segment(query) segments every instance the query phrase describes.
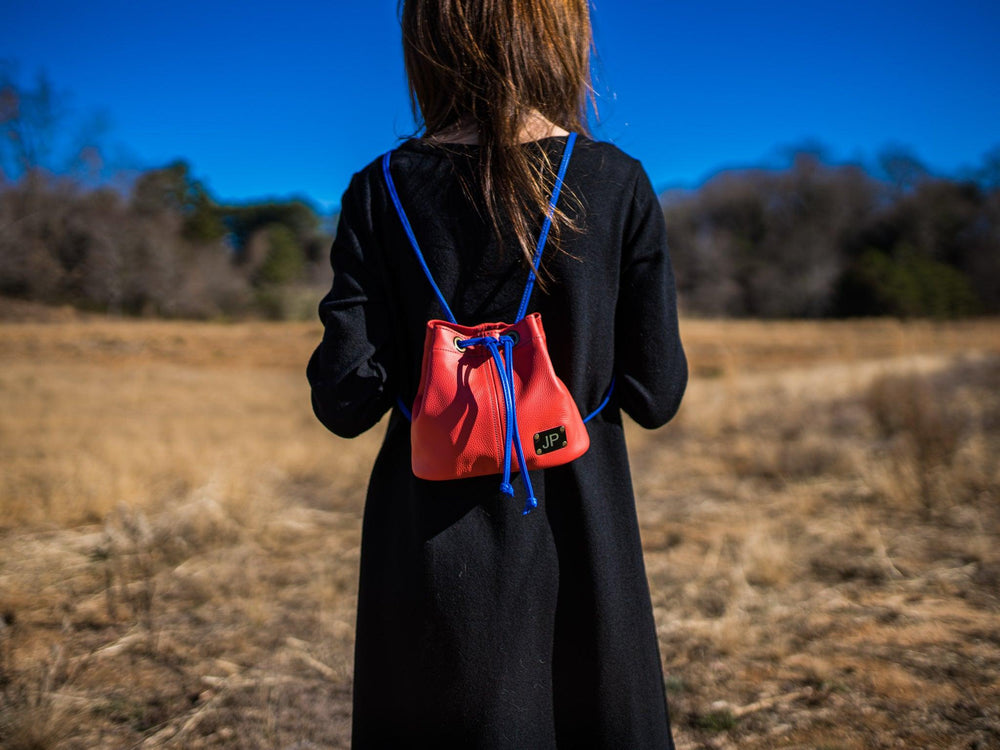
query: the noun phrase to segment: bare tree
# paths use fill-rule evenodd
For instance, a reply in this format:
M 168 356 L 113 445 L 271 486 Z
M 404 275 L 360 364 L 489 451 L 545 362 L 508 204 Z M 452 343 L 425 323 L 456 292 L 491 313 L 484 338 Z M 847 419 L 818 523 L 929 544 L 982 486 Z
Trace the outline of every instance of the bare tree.
M 38 72 L 33 89 L 19 85 L 17 65 L 12 61 L 3 59 L 0 63 L 0 168 L 7 180 L 14 181 L 36 168 L 50 166 L 58 134 L 58 130 L 68 111 L 65 94 L 56 91 L 43 70 Z

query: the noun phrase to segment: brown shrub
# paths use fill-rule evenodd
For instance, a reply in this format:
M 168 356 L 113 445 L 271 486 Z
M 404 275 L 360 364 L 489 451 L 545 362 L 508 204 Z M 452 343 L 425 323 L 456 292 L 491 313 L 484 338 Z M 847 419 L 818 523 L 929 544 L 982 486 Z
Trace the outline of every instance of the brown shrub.
M 861 399 L 877 432 L 876 455 L 882 464 L 877 473 L 884 474 L 883 492 L 906 504 L 908 496 L 915 495 L 926 518 L 944 501 L 963 502 L 990 488 L 996 473 L 985 465 L 989 451 L 982 447 L 996 442 L 999 409 L 996 396 L 1000 375 L 1000 358 L 991 356 L 981 359 L 963 358 L 942 372 L 934 374 L 884 374 L 872 381 Z

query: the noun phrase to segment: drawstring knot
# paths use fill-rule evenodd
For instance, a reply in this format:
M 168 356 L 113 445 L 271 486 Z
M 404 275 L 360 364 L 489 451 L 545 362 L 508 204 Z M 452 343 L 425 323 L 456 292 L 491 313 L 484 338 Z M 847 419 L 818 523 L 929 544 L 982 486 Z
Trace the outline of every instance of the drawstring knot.
M 458 341 L 457 345 L 462 348 L 480 345 L 488 348 L 496 368 L 502 391 L 506 417 L 504 443 L 503 479 L 500 486 L 501 492 L 513 497 L 514 491 L 510 481 L 512 456 L 512 449 L 516 451 L 519 464 L 521 477 L 527 492 L 527 498 L 522 515 L 526 515 L 537 505 L 527 468 L 517 422 L 517 414 L 513 372 L 512 351 L 515 340 L 511 335 L 477 337 Z M 503 356 L 500 351 L 502 345 Z

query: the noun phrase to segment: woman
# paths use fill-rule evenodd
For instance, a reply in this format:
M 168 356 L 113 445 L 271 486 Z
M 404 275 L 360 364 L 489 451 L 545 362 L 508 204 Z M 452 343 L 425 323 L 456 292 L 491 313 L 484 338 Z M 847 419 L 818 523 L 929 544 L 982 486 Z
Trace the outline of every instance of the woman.
M 687 384 L 687 365 L 678 330 L 675 290 L 660 206 L 642 165 L 615 147 L 585 136 L 591 36 L 587 0 L 405 0 L 402 15 L 405 59 L 415 116 L 422 118 L 424 136 L 409 138 L 391 154 L 391 177 L 437 284 L 462 324 L 513 319 L 568 135 L 577 134 L 529 311 L 541 312 L 553 365 L 584 415 L 596 410 L 614 380 L 609 403 L 587 424 L 590 450 L 569 464 L 528 474 L 539 506 L 522 516 L 523 501 L 500 493 L 496 475 L 440 482 L 417 479 L 411 469 L 410 423 L 400 404 L 411 405 L 417 389 L 426 321 L 443 316 L 393 206 L 378 157 L 354 175 L 345 193 L 331 257 L 335 281 L 318 308 L 325 332 L 307 367 L 314 410 L 321 423 L 343 438 L 361 434 L 392 411 L 371 478 L 364 513 L 355 657 L 353 747 L 570 748 L 673 748 L 620 412 L 647 428 L 662 426 L 676 413 Z

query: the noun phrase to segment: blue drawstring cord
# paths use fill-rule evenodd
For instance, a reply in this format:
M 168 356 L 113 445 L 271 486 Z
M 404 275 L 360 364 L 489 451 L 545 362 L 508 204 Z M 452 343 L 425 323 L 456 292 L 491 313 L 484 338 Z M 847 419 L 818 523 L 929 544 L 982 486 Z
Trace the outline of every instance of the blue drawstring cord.
M 514 343 L 513 336 L 501 335 L 497 337 L 486 336 L 467 339 L 456 342 L 462 349 L 480 345 L 485 346 L 489 351 L 495 364 L 504 399 L 506 422 L 505 426 L 503 476 L 500 488 L 501 492 L 513 497 L 514 491 L 510 480 L 511 470 L 512 448 L 516 451 L 521 475 L 527 494 L 526 502 L 522 515 L 526 515 L 538 505 L 531 483 L 518 426 L 513 371 L 513 362 L 512 351 Z M 500 352 L 501 344 L 503 348 L 503 357 Z

